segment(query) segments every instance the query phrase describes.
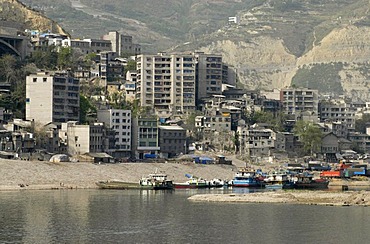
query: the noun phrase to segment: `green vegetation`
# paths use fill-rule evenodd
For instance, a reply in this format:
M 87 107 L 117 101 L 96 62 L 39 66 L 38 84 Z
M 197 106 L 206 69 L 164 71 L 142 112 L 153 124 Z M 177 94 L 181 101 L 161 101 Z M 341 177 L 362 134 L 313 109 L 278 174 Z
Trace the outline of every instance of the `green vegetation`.
M 94 114 L 96 114 L 97 110 L 95 106 L 91 104 L 89 98 L 81 94 L 80 95 L 80 122 L 81 124 L 85 124 L 89 122 L 89 118 L 88 120 L 89 115 Z
M 343 94 L 343 89 L 341 84 L 341 80 L 338 74 L 343 68 L 343 63 L 332 63 L 328 64 L 321 63 L 323 64 L 316 64 L 308 66 L 301 67 L 293 78 L 292 81 L 292 85 L 299 87 L 303 87 L 320 90 L 320 92 L 327 93 Z
M 294 134 L 299 137 L 299 139 L 303 145 L 304 154 L 307 155 L 311 155 L 311 157 L 314 153 L 319 152 L 321 145 L 322 133 L 319 127 L 311 122 L 304 121 L 302 120 L 298 120 L 293 129 Z
M 369 125 L 370 121 L 370 114 L 364 114 L 361 119 L 356 119 L 355 127 L 355 131 L 357 131 L 361 133 L 366 133 L 366 128 L 368 123 Z
M 17 59 L 13 56 L 9 55 L 5 55 L 0 58 L 0 83 L 8 84 L 10 87 L 10 93 L 3 93 L 0 97 L 0 106 L 10 111 L 13 111 L 14 115 L 18 118 L 25 118 L 25 100 L 26 94 L 25 77 L 32 72 L 36 71 L 36 67 L 32 64 L 28 64 Z

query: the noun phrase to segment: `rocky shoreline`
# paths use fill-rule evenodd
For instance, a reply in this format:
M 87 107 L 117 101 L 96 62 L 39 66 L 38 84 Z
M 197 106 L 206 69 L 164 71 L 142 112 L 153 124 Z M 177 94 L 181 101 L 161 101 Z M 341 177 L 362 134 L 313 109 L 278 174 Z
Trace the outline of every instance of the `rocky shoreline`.
M 101 165 L 89 163 L 52 163 L 44 161 L 32 161 L 10 160 L 0 159 L 0 167 L 1 171 L 0 184 L 0 191 L 27 190 L 97 189 L 95 182 L 102 180 L 117 179 L 132 182 L 137 182 L 140 178 L 156 171 L 166 173 L 169 179 L 175 182 L 183 182 L 187 180 L 184 174 L 190 174 L 210 180 L 216 178 L 227 180 L 231 180 L 242 162 L 236 165 L 200 165 L 189 162 L 145 163 L 137 163 L 103 164 Z M 284 191 L 268 192 L 248 194 L 226 194 L 216 195 L 212 194 L 202 195 L 196 195 L 189 198 L 190 201 L 216 202 L 271 203 L 312 204 L 316 205 L 343 206 L 357 205 L 366 206 L 370 206 L 370 194 L 365 191 L 351 191 L 354 189 L 370 189 L 370 180 L 365 180 L 351 181 L 343 179 L 337 179 L 330 182 L 329 188 L 337 191 Z M 344 185 L 348 186 L 349 191 L 342 192 L 340 188 Z
M 192 196 L 188 198 L 190 201 L 201 202 L 246 203 L 269 203 L 292 204 L 320 205 L 327 206 L 370 206 L 370 194 L 365 191 L 351 191 L 343 192 L 321 191 L 278 191 L 276 192 L 264 192 L 245 194 L 201 194 Z

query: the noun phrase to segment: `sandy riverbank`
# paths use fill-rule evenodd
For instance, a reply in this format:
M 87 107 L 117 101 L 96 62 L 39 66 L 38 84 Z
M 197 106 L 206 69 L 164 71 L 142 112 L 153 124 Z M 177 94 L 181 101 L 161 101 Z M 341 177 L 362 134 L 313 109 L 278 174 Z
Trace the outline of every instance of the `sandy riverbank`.
M 41 161 L 32 161 L 8 160 L 0 159 L 0 190 L 33 189 L 67 189 L 96 188 L 95 182 L 101 180 L 118 179 L 133 182 L 138 182 L 140 178 L 156 171 L 166 173 L 170 179 L 176 182 L 183 182 L 187 180 L 184 174 L 192 174 L 210 180 L 214 178 L 226 179 L 231 180 L 237 168 L 235 165 L 196 165 L 190 162 L 186 163 L 135 163 L 105 164 L 99 165 L 88 163 L 53 163 Z
M 322 191 L 279 191 L 275 192 L 268 192 L 245 194 L 209 194 L 195 195 L 190 197 L 188 200 L 200 202 L 219 202 L 242 203 L 277 203 L 300 204 L 316 205 L 335 206 L 350 206 L 354 205 L 365 206 L 370 206 L 370 194 L 365 191 L 337 192 Z

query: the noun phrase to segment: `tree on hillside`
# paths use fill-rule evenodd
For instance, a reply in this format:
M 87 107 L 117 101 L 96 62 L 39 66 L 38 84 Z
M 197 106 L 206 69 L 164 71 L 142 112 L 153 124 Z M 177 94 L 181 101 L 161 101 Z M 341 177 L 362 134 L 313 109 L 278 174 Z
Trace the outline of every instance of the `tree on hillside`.
M 127 66 L 125 68 L 125 73 L 127 73 L 127 71 L 134 70 L 136 70 L 136 61 L 132 60 L 130 60 L 127 62 Z
M 318 152 L 321 146 L 322 133 L 318 126 L 312 123 L 307 121 L 300 120 L 296 122 L 296 123 L 293 130 L 294 134 L 299 138 L 303 145 L 304 153 L 309 154 L 311 157 L 314 153 Z
M 286 116 L 285 114 L 281 112 L 277 114 L 274 114 L 270 112 L 258 111 L 249 115 L 249 119 L 248 124 L 261 123 L 265 123 L 270 124 L 272 128 L 276 131 L 282 131 L 284 130 L 284 126 L 283 125 L 286 118 Z
M 80 95 L 80 123 L 82 124 L 86 124 L 88 121 L 88 115 L 94 113 L 96 113 L 96 107 L 91 104 L 89 99 L 83 95 Z
M 357 132 L 366 133 L 366 124 L 370 123 L 370 114 L 364 114 L 361 119 L 357 119 L 355 123 L 355 129 Z
M 47 69 L 52 70 L 56 68 L 57 64 L 58 56 L 55 46 L 47 46 L 45 50 L 41 49 L 35 50 L 32 54 L 28 59 L 27 61 L 30 63 L 34 63 L 39 69 Z
M 3 56 L 0 59 L 0 80 L 1 82 L 10 83 L 14 82 L 15 79 L 16 81 L 16 75 L 17 59 L 13 56 L 8 54 Z

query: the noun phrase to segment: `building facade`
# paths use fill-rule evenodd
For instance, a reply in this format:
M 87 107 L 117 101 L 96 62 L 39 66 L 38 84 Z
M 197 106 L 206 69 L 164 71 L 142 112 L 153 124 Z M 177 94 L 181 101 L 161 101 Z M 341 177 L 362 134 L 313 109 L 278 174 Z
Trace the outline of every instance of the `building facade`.
M 98 121 L 103 122 L 107 128 L 109 128 L 115 131 L 115 144 L 114 148 L 110 150 L 109 154 L 117 158 L 130 156 L 132 148 L 132 132 L 131 134 L 132 128 L 131 126 L 132 122 L 132 115 L 130 110 L 114 109 L 109 109 L 105 110 L 97 110 L 97 117 Z
M 222 84 L 223 80 L 227 80 L 228 75 L 227 74 L 227 70 L 223 69 L 222 56 L 223 55 L 207 54 L 201 52 L 195 53 L 194 54 L 196 61 L 196 83 L 197 95 L 196 93 L 197 100 L 197 104 L 201 103 L 202 100 L 208 98 L 212 97 L 214 95 L 222 95 Z
M 299 114 L 303 112 L 312 112 L 313 115 L 318 116 L 318 106 L 319 102 L 318 97 L 318 90 L 315 90 L 307 88 L 283 88 L 280 92 L 280 101 L 282 102 L 283 110 L 286 114 Z
M 156 157 L 160 151 L 159 142 L 159 137 L 158 122 L 156 117 L 141 117 L 133 119 L 133 149 L 135 157 L 142 159 L 150 157 Z
M 161 53 L 157 55 L 139 55 L 137 58 L 137 72 L 136 97 L 140 102 L 141 106 L 154 108 L 158 115 L 167 115 L 179 113 L 186 113 L 194 111 L 195 107 L 195 59 L 193 55 L 181 55 Z
M 357 108 L 350 102 L 348 102 L 344 100 L 327 100 L 325 101 L 321 101 L 319 106 L 320 110 L 320 121 L 323 122 L 338 122 L 342 123 L 346 125 L 349 132 L 354 132 L 355 130 L 355 123 Z
M 183 128 L 179 126 L 173 125 L 169 125 L 171 126 L 159 126 L 159 142 L 161 157 L 167 158 L 176 156 L 177 155 L 186 153 L 186 130 Z
M 74 78 L 67 72 L 55 72 L 51 73 L 47 72 L 39 72 L 35 74 L 31 74 L 26 77 L 26 120 L 34 120 L 44 125 L 53 122 L 61 123 L 69 121 L 78 121 L 80 113 L 79 110 L 80 106 L 79 87 L 79 80 Z
M 62 124 L 61 132 L 65 132 L 67 136 L 67 153 L 70 155 L 82 155 L 87 153 L 91 153 L 102 152 L 105 150 L 104 145 L 104 128 L 102 124 L 84 125 L 80 125 L 76 122 L 68 122 Z
M 116 31 L 112 31 L 102 37 L 103 40 L 107 40 L 111 42 L 112 46 L 112 51 L 116 52 L 119 56 L 130 55 L 136 55 L 141 53 L 141 46 L 138 44 L 134 44 L 132 38 L 132 36 L 120 34 L 120 33 Z

